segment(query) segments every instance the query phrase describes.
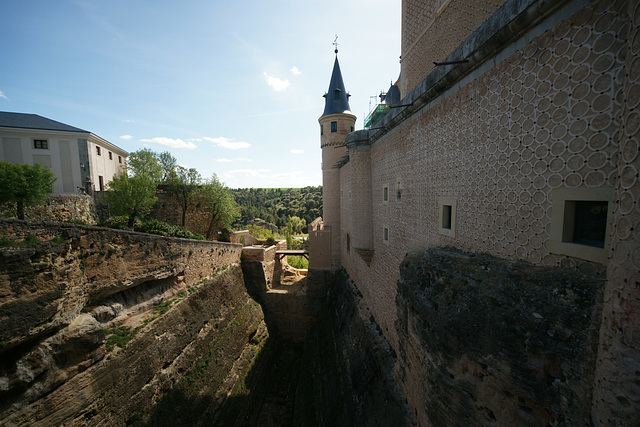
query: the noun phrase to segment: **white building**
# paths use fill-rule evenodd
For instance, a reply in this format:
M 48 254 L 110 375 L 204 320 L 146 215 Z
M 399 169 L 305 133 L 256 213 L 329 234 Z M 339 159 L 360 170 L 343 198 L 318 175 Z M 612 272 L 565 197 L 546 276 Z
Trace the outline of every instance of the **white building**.
M 113 176 L 126 171 L 126 162 L 127 152 L 96 135 L 90 132 L 34 114 L 0 112 L 0 161 L 7 161 L 11 163 L 32 164 L 38 163 L 51 169 L 57 178 L 53 185 L 53 193 L 76 193 L 79 186 L 94 191 L 102 191 Z

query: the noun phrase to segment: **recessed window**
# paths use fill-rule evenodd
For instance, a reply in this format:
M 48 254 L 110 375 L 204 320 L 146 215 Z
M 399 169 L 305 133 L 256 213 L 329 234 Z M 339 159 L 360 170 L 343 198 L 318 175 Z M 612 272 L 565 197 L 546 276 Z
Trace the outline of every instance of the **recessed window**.
M 389 243 L 389 233 L 390 235 L 389 228 L 387 227 L 383 227 L 383 242 L 385 243 Z
M 383 186 L 383 203 L 388 203 L 389 201 L 389 186 L 390 185 L 386 184 L 384 185 Z
M 321 129 L 321 135 L 323 135 L 323 125 L 320 125 Z
M 112 152 L 108 152 L 109 160 L 113 160 L 113 156 Z
M 549 247 L 550 252 L 566 255 L 601 263 L 607 263 L 607 255 L 610 217 L 611 219 L 614 194 L 613 187 L 597 188 L 559 189 L 552 190 L 552 214 Z
M 333 121 L 332 123 L 331 121 L 331 131 L 332 133 L 336 133 L 337 131 L 337 121 Z
M 451 198 L 443 198 L 439 200 L 439 218 L 438 231 L 439 233 L 453 238 L 455 237 L 456 219 L 456 213 L 457 199 Z
M 44 139 L 34 139 L 33 141 L 34 145 L 34 149 L 48 149 L 48 140 Z
M 118 156 L 118 160 L 119 164 L 122 164 L 122 157 L 120 156 Z
M 351 126 L 351 130 L 349 131 L 354 132 L 354 128 L 355 130 L 354 126 Z
M 96 147 L 96 154 L 99 156 L 101 156 L 101 147 L 97 146 Z
M 347 253 L 350 253 L 351 246 L 351 242 L 350 235 L 351 234 L 347 233 L 346 238 L 346 247 Z
M 99 182 L 99 191 L 104 191 L 104 180 L 103 176 L 98 176 Z

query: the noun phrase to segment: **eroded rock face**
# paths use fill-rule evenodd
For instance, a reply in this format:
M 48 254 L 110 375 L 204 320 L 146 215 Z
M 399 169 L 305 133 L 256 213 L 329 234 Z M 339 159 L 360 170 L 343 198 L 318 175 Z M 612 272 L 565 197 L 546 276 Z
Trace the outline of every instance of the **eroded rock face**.
M 527 263 L 504 260 L 485 255 L 473 255 L 445 249 L 432 249 L 408 254 L 402 264 L 397 299 L 398 315 L 399 359 L 396 369 L 397 377 L 422 425 L 589 425 L 594 371 L 597 351 L 603 279 L 560 268 L 534 266 Z
M 21 410 L 54 390 L 60 389 L 76 376 L 105 361 L 105 355 L 114 349 L 104 344 L 119 326 L 137 332 L 150 322 L 154 323 L 174 304 L 186 300 L 203 285 L 203 281 L 225 268 L 239 264 L 241 245 L 168 238 L 94 227 L 54 223 L 38 223 L 14 220 L 0 220 L 0 237 L 6 242 L 0 249 L 0 419 Z M 248 299 L 239 267 L 236 288 L 229 293 L 229 301 L 233 301 L 234 292 Z M 92 397 L 84 394 L 83 400 Z

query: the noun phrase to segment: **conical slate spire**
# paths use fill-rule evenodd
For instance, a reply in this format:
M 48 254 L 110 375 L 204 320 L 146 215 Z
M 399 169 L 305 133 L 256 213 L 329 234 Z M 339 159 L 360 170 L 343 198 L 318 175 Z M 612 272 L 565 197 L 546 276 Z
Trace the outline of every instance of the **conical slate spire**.
M 325 106 L 323 116 L 331 114 L 351 113 L 349 103 L 349 95 L 346 91 L 344 85 L 338 60 L 337 55 L 337 49 L 336 52 L 336 56 L 334 66 L 328 91 L 324 96 L 325 98 Z

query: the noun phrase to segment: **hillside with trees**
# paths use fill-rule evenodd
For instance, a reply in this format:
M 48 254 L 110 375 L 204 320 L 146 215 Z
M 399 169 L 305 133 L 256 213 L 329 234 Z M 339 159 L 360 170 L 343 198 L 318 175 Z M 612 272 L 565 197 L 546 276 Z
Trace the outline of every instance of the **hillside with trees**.
M 322 186 L 315 187 L 293 188 L 248 188 L 231 190 L 236 202 L 240 207 L 240 224 L 248 224 L 257 217 L 269 223 L 274 224 L 281 229 L 286 228 L 291 217 L 297 217 L 304 221 L 304 225 L 296 226 L 306 234 L 306 226 L 322 214 Z

